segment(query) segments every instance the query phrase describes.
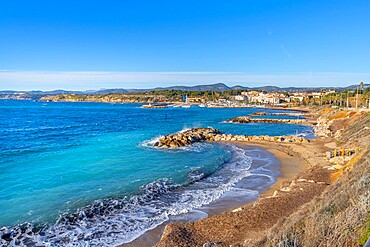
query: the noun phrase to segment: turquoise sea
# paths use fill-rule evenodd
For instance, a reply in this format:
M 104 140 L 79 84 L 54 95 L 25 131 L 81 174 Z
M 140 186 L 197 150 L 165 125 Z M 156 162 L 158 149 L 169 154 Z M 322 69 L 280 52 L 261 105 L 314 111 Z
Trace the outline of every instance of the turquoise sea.
M 232 191 L 243 197 L 254 199 L 258 196 L 258 192 L 272 184 L 278 174 L 278 167 L 271 166 L 271 156 L 261 156 L 257 149 L 244 149 L 230 144 L 212 143 L 200 143 L 177 150 L 161 150 L 151 147 L 151 143 L 160 136 L 194 127 L 214 127 L 225 133 L 253 135 L 293 135 L 297 133 L 304 135 L 311 135 L 311 128 L 306 126 L 275 124 L 227 124 L 223 120 L 242 115 L 248 115 L 262 109 L 213 109 L 196 107 L 186 108 L 142 109 L 139 104 L 75 103 L 64 103 L 0 100 L 0 226 L 1 244 L 6 245 L 22 244 L 32 246 L 66 246 L 71 245 L 110 246 L 131 241 L 148 230 L 166 221 L 171 217 L 196 210 L 218 200 Z M 242 181 L 249 186 L 236 186 Z M 270 112 L 282 112 L 275 110 L 264 110 Z

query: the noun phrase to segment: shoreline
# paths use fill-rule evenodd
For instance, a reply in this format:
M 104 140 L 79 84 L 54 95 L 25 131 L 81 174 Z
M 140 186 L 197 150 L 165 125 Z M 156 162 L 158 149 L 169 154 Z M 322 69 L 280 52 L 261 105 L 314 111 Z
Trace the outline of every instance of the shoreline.
M 249 143 L 237 142 L 228 142 L 238 147 L 253 147 L 253 146 L 261 148 L 265 151 L 271 153 L 274 157 L 275 160 L 279 162 L 279 176 L 275 177 L 275 182 L 266 188 L 260 191 L 257 199 L 238 205 L 232 205 L 232 199 L 221 202 L 221 206 L 217 207 L 210 212 L 206 218 L 223 214 L 254 203 L 271 194 L 285 182 L 292 179 L 308 166 L 307 162 L 297 153 L 292 154 L 288 151 L 287 147 L 279 143 L 269 143 L 253 142 Z M 153 246 L 159 242 L 161 238 L 166 226 L 170 224 L 182 222 L 185 223 L 190 222 L 187 220 L 173 221 L 169 221 L 165 222 L 153 229 L 149 230 L 139 237 L 131 242 L 120 245 L 118 246 L 127 247 Z M 219 199 L 212 203 L 215 204 L 222 199 Z
M 264 231 L 266 231 L 281 219 L 288 216 L 297 210 L 304 204 L 310 201 L 316 196 L 321 194 L 325 189 L 333 181 L 331 177 L 332 171 L 323 168 L 326 162 L 321 154 L 323 153 L 325 142 L 316 139 L 309 143 L 264 143 L 258 142 L 245 144 L 251 146 L 259 146 L 272 153 L 280 160 L 281 164 L 280 170 L 281 176 L 277 177 L 275 183 L 268 188 L 260 192 L 259 198 L 253 202 L 234 209 L 230 208 L 220 214 L 212 216 L 193 222 L 168 224 L 165 228 L 160 240 L 155 246 L 159 247 L 170 246 L 183 246 L 186 242 L 188 246 L 202 246 L 206 243 L 220 243 L 216 246 L 229 246 L 234 244 L 247 243 L 254 243 L 263 236 Z
M 270 186 L 266 189 L 260 192 L 259 199 L 268 196 L 273 193 L 276 189 L 280 188 L 283 183 L 287 181 L 291 180 L 303 171 L 307 169 L 309 165 L 307 161 L 303 159 L 303 157 L 298 153 L 292 154 L 291 150 L 288 150 L 288 147 L 284 146 L 284 144 L 276 143 L 249 143 L 245 145 L 253 146 L 257 146 L 263 148 L 274 155 L 280 162 L 280 169 L 279 167 L 280 175 L 276 179 L 275 183 Z

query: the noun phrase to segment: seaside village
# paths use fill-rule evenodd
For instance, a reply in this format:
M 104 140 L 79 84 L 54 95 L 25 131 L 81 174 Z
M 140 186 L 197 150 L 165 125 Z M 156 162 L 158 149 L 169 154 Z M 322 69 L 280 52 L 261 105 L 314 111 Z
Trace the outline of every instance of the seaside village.
M 306 93 L 304 92 L 297 92 L 289 94 L 277 92 L 268 92 L 258 91 L 252 90 L 254 91 L 247 91 L 243 92 L 239 95 L 231 96 L 232 101 L 224 99 L 219 99 L 219 104 L 224 105 L 238 105 L 247 103 L 251 104 L 266 105 L 283 106 L 287 106 L 287 103 L 293 103 L 302 102 L 306 97 L 307 99 L 314 98 L 319 99 L 323 93 L 321 92 Z M 335 93 L 335 91 L 327 91 L 323 94 L 327 95 L 331 93 Z
M 310 101 L 319 102 L 323 98 L 329 95 L 337 93 L 335 90 L 331 90 L 316 92 L 293 92 L 289 93 L 283 92 L 269 92 L 253 90 L 251 91 L 245 91 L 241 92 L 237 95 L 232 95 L 224 98 L 220 98 L 209 101 L 205 96 L 192 97 L 184 96 L 183 103 L 170 104 L 158 103 L 152 103 L 141 106 L 144 108 L 157 108 L 178 107 L 187 108 L 193 105 L 198 105 L 201 107 L 217 108 L 230 107 L 245 107 L 264 106 L 287 107 L 300 105 Z M 344 97 L 342 101 L 344 102 Z
M 315 98 L 319 99 L 320 98 L 322 93 L 320 92 L 307 93 L 301 92 L 297 92 L 289 94 L 279 93 L 271 93 L 256 91 L 249 91 L 245 92 L 242 92 L 241 95 L 234 96 L 235 101 L 244 101 L 254 103 L 273 105 L 278 105 L 284 103 L 301 102 L 306 98 Z M 335 91 L 327 91 L 323 94 L 327 95 L 331 93 L 335 93 Z

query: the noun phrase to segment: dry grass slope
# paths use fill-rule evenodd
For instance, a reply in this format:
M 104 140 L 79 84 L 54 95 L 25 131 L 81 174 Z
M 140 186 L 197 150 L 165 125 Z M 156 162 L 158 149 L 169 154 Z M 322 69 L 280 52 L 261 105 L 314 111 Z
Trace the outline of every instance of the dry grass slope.
M 354 163 L 352 168 L 339 177 L 338 181 L 332 185 L 323 193 L 321 197 L 315 199 L 290 216 L 274 225 L 267 233 L 265 237 L 254 243 L 255 246 L 303 246 L 307 247 L 316 246 L 363 246 L 370 235 L 370 149 L 369 151 L 370 137 L 369 132 L 367 127 L 370 126 L 370 116 L 363 116 L 357 123 L 343 133 L 342 141 L 356 140 L 361 145 L 367 144 L 365 151 L 358 161 Z

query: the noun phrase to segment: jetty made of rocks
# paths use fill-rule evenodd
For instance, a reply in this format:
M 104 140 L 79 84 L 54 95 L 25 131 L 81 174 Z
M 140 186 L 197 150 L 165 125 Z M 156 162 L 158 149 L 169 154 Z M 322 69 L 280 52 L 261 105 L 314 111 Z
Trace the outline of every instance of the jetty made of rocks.
M 242 135 L 222 134 L 218 134 L 214 137 L 214 141 L 219 142 L 239 141 L 240 142 L 260 142 L 258 141 L 265 142 L 277 142 L 282 143 L 280 142 L 291 143 L 307 143 L 310 141 L 309 140 L 303 137 L 295 136 L 277 136 L 259 135 L 261 136 L 256 135 L 252 136 Z
M 238 117 L 229 119 L 227 122 L 232 123 L 274 123 L 293 124 L 309 124 L 307 120 L 305 119 L 278 119 L 260 118 L 253 118 L 249 116 L 240 116 Z
M 172 134 L 162 137 L 159 141 L 154 143 L 153 146 L 163 148 L 176 148 L 180 147 L 187 146 L 196 142 L 209 141 L 213 141 L 216 135 L 220 133 L 219 130 L 212 128 L 192 128 L 192 129 L 177 133 Z
M 261 111 L 263 112 L 256 112 L 251 114 L 250 116 L 295 116 L 299 117 L 301 116 L 305 116 L 305 114 L 300 112 L 287 112 L 271 113 L 265 112 Z
M 231 142 L 235 141 L 240 142 L 265 142 L 288 143 L 307 143 L 310 141 L 305 138 L 297 136 L 270 136 L 266 135 L 258 136 L 237 135 L 227 134 L 222 134 L 219 130 L 212 128 L 195 128 L 182 132 L 168 135 L 163 137 L 152 145 L 155 147 L 167 149 L 170 148 L 177 148 L 187 146 L 197 142 L 201 142 L 205 141 L 212 142 Z

